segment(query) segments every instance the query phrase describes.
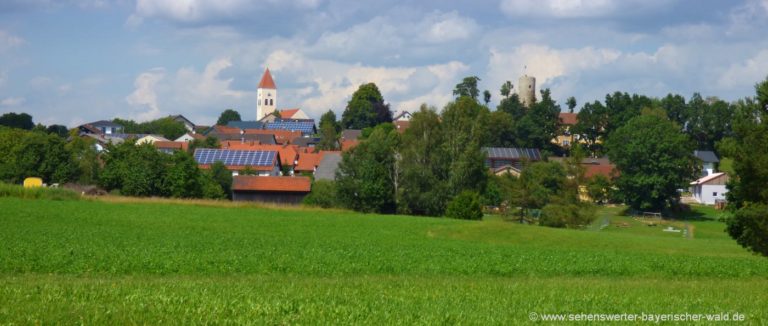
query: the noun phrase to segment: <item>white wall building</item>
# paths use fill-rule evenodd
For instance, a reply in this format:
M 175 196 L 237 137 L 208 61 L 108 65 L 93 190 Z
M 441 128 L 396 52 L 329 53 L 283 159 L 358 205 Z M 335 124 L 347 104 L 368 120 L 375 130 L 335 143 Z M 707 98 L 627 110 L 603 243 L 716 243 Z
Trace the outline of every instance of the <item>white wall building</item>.
M 727 174 L 721 172 L 705 176 L 697 180 L 690 183 L 692 195 L 697 202 L 708 205 L 714 205 L 717 200 L 725 200 L 727 191 L 726 185 L 729 179 Z

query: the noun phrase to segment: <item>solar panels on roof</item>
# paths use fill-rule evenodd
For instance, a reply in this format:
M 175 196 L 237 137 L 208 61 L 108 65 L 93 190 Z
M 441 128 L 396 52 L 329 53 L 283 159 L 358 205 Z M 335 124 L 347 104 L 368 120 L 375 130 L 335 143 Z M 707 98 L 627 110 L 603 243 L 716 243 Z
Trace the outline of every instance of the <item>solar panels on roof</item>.
M 314 122 L 310 121 L 278 121 L 274 122 L 266 123 L 265 128 L 269 130 L 281 130 L 296 131 L 300 131 L 305 134 L 309 134 L 314 132 Z
M 526 159 L 535 161 L 537 160 L 541 160 L 541 155 L 539 149 L 523 148 L 508 148 L 488 147 L 483 149 L 487 153 L 489 158 L 497 158 L 520 159 Z
M 239 150 L 211 149 L 201 148 L 195 150 L 194 157 L 198 164 L 212 164 L 219 161 L 228 166 L 270 166 L 274 163 L 277 152 L 275 151 L 255 151 Z

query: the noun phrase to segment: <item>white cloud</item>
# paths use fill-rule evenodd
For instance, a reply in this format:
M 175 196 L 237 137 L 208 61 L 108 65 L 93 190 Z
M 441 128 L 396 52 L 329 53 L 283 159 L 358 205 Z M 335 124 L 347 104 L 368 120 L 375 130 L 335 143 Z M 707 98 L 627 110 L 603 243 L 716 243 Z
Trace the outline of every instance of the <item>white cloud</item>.
M 521 16 L 544 17 L 570 18 L 581 17 L 600 17 L 621 14 L 633 14 L 639 11 L 650 10 L 669 5 L 675 2 L 666 0 L 501 0 L 500 5 L 501 10 L 507 15 L 517 17 Z
M 425 31 L 423 35 L 424 39 L 431 43 L 441 43 L 466 39 L 472 36 L 479 28 L 473 19 L 461 16 L 455 11 L 444 14 L 437 13 L 425 19 L 426 26 L 419 28 Z
M 17 47 L 25 43 L 23 39 L 8 32 L 0 29 L 0 53 L 2 53 Z
M 718 85 L 724 88 L 730 89 L 737 88 L 748 88 L 760 81 L 765 79 L 768 72 L 768 50 L 762 50 L 753 57 L 743 62 L 733 64 L 721 75 L 718 81 Z
M 21 105 L 25 103 L 26 99 L 22 97 L 8 97 L 1 100 L 0 101 L 0 106 L 7 107 L 16 107 Z
M 154 119 L 159 117 L 161 114 L 155 87 L 165 76 L 165 70 L 162 68 L 154 68 L 150 70 L 142 73 L 135 79 L 134 83 L 135 91 L 126 97 L 126 101 L 131 105 L 138 108 L 143 111 L 135 116 L 141 121 Z M 149 111 L 144 111 L 148 107 Z
M 286 5 L 300 9 L 313 9 L 320 5 L 321 0 L 264 0 L 260 1 L 238 0 L 137 0 L 135 10 L 128 20 L 128 25 L 136 25 L 141 23 L 144 18 L 157 18 L 186 23 L 206 21 L 211 19 L 239 17 L 252 13 L 267 6 L 273 7 L 279 5 Z

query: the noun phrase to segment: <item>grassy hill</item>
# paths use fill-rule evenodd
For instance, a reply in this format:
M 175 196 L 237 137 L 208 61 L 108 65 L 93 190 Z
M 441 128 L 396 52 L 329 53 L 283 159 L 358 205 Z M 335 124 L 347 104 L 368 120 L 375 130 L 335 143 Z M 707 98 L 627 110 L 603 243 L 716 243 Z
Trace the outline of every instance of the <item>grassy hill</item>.
M 604 209 L 594 227 L 584 231 L 554 229 L 516 224 L 492 218 L 481 222 L 402 216 L 366 215 L 341 211 L 271 209 L 250 207 L 215 207 L 163 203 L 29 200 L 0 197 L 0 323 L 204 323 L 208 322 L 346 324 L 373 323 L 428 323 L 517 324 L 530 322 L 529 313 L 744 313 L 748 322 L 765 323 L 768 319 L 764 304 L 768 296 L 768 259 L 749 254 L 723 233 L 724 224 L 715 220 L 715 211 L 700 210 L 696 220 L 674 222 L 668 225 L 691 233 L 662 232 L 667 225 L 647 226 L 643 222 L 615 215 L 619 209 Z

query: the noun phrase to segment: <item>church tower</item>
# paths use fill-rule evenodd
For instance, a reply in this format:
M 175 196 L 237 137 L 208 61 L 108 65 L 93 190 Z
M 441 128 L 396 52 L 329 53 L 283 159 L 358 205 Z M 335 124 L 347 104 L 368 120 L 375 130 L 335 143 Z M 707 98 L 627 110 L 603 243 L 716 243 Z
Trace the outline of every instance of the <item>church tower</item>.
M 277 106 L 277 89 L 268 67 L 265 71 L 257 88 L 257 111 L 256 120 L 260 120 L 264 117 L 274 112 Z
M 535 93 L 535 78 L 526 74 L 520 77 L 518 83 L 518 95 L 521 102 L 525 107 L 530 108 L 534 104 L 536 100 Z

